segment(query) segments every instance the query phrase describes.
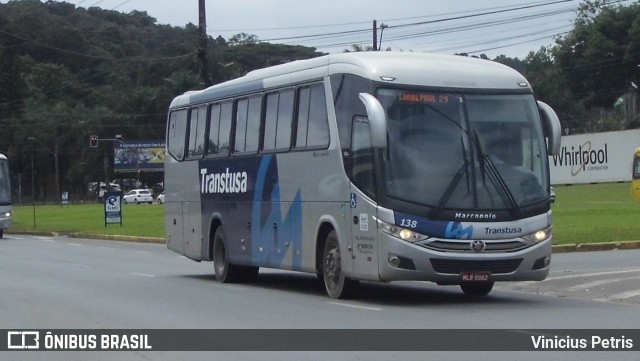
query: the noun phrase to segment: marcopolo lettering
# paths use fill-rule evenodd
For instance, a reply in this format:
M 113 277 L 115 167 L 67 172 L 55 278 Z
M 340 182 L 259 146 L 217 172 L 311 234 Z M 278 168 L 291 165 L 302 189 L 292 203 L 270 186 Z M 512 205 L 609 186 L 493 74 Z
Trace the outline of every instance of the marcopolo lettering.
M 490 213 L 470 213 L 456 212 L 455 215 L 455 219 L 475 220 L 497 219 L 496 218 L 496 214 Z
M 200 170 L 201 180 L 201 194 L 214 194 L 237 193 L 247 193 L 247 188 L 248 176 L 246 171 L 240 171 L 234 172 L 226 168 L 225 172 L 213 173 L 209 173 L 207 168 L 203 168 Z

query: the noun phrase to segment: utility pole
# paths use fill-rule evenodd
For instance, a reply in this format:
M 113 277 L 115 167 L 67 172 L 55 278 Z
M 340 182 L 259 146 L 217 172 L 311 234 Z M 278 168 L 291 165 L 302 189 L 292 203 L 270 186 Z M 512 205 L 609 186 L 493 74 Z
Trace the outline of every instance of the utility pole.
M 207 49 L 206 17 L 206 9 L 205 0 L 198 0 L 199 6 L 199 45 L 197 53 L 198 58 L 201 64 L 200 72 L 200 76 L 203 83 L 205 87 L 209 87 L 211 83 L 208 72 Z
M 377 51 L 378 50 L 377 31 L 377 21 L 375 20 L 373 20 L 373 51 Z

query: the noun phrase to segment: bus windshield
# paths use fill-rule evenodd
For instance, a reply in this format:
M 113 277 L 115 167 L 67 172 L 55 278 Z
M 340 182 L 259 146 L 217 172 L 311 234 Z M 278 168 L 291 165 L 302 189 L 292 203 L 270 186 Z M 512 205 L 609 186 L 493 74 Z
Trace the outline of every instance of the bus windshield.
M 516 211 L 521 207 L 548 200 L 548 171 L 545 166 L 546 150 L 535 99 L 527 94 L 494 95 L 462 94 L 392 89 L 379 89 L 377 95 L 386 112 L 388 127 L 388 146 L 384 167 L 384 186 L 386 194 L 390 197 L 439 209 L 474 210 L 507 210 Z

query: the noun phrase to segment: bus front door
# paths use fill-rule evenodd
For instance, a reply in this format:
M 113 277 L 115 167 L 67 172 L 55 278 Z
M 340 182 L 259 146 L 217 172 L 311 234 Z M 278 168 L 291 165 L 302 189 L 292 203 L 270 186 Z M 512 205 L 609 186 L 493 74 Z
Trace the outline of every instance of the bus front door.
M 368 118 L 361 116 L 356 116 L 353 121 L 352 136 L 352 146 L 350 152 L 350 175 L 352 187 L 350 195 L 352 243 L 352 255 L 354 275 L 358 278 L 362 279 L 379 280 L 378 263 L 378 250 L 377 227 L 374 217 L 377 216 L 375 203 L 372 199 L 375 193 L 375 173 L 373 161 L 373 149 L 371 139 L 371 135 Z

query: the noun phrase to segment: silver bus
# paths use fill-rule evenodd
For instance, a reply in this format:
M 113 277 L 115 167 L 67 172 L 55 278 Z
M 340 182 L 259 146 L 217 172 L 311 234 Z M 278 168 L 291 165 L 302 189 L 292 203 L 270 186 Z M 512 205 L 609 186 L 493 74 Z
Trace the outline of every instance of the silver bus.
M 9 165 L 7 157 L 0 153 L 0 238 L 3 238 L 5 230 L 8 230 L 11 225 L 12 219 L 12 208 L 11 191 L 10 180 Z
M 216 278 L 223 283 L 255 280 L 260 267 L 316 273 L 333 299 L 355 294 L 359 281 L 419 280 L 459 286 L 466 295 L 487 295 L 496 281 L 543 280 L 549 272 L 552 240 L 548 154 L 557 154 L 560 144 L 560 121 L 550 106 L 536 100 L 527 79 L 512 69 L 492 61 L 464 57 L 427 54 L 371 52 L 336 54 L 251 71 L 247 76 L 175 97 L 170 106 L 167 125 L 167 155 L 165 163 L 166 233 L 168 248 L 196 261 L 212 261 Z

